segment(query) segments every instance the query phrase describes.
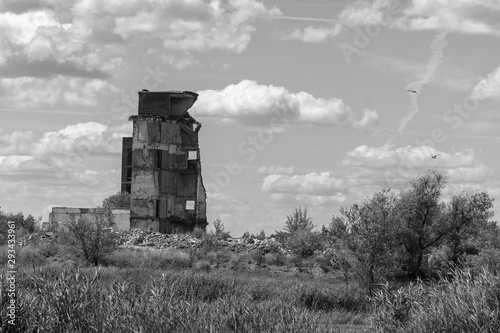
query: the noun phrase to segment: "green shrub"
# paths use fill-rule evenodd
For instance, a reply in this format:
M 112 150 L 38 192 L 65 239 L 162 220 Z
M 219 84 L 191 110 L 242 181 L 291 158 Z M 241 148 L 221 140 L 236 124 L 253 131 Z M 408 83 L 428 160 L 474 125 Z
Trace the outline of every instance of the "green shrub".
M 287 264 L 298 267 L 303 267 L 303 259 L 302 257 L 298 255 L 290 254 L 291 255 L 286 255 L 285 258 Z
M 148 249 L 140 252 L 142 259 L 144 267 L 155 269 L 185 268 L 191 267 L 191 259 L 189 254 L 179 250 L 171 249 Z
M 320 240 L 320 235 L 314 232 L 307 230 L 300 230 L 295 233 L 290 235 L 287 239 L 285 245 L 291 252 L 304 258 L 312 256 L 316 251 L 320 250 L 322 246 Z
M 202 240 L 199 246 L 200 250 L 205 252 L 206 253 L 212 251 L 216 251 L 219 247 L 218 239 L 215 236 L 208 233 L 205 233 L 202 238 Z
M 193 268 L 197 271 L 209 272 L 211 269 L 211 265 L 209 261 L 205 260 L 200 260 L 202 261 L 195 262 L 193 266 Z
M 191 236 L 198 239 L 202 239 L 206 231 L 198 226 L 196 226 L 191 233 Z
M 241 238 L 245 243 L 250 239 L 250 235 L 249 231 L 245 231 L 247 232 L 244 232 Z
M 59 250 L 59 248 L 58 244 L 54 241 L 50 241 L 50 242 L 40 244 L 39 246 L 39 250 L 40 254 L 48 258 L 53 257 L 54 257 L 58 254 Z
M 482 272 L 485 269 L 496 274 L 500 274 L 500 249 L 491 247 L 492 248 L 485 248 L 481 249 L 477 255 L 466 255 L 466 262 L 467 266 L 471 268 L 473 272 L 478 273 Z
M 257 240 L 265 240 L 266 236 L 264 230 L 261 230 L 260 233 L 255 236 Z
M 38 248 L 31 246 L 25 246 L 27 247 L 18 248 L 16 255 L 16 262 L 24 267 L 31 267 L 34 269 L 45 264 L 46 262 L 46 257 L 41 254 Z
M 286 261 L 286 256 L 282 254 L 278 254 L 280 253 L 276 254 L 276 264 L 277 266 L 281 266 L 285 265 Z
M 109 222 L 102 219 L 97 215 L 94 222 L 82 217 L 77 221 L 72 221 L 66 224 L 66 229 L 60 233 L 61 241 L 76 258 L 80 258 L 91 264 L 96 266 L 103 263 L 107 255 L 117 249 L 118 245 L 118 234 L 107 230 Z
M 107 255 L 104 261 L 108 266 L 113 266 L 123 268 L 142 267 L 152 269 L 164 269 L 187 268 L 191 267 L 192 261 L 191 255 L 180 250 L 170 249 L 145 249 L 141 250 L 125 249 L 120 249 L 110 254 Z
M 107 255 L 105 261 L 108 266 L 112 266 L 121 268 L 132 267 L 140 267 L 143 263 L 143 259 L 140 253 L 140 250 L 124 249 L 119 249 Z
M 254 260 L 258 265 L 262 265 L 265 263 L 265 259 L 263 255 L 262 255 L 260 251 L 256 250 L 253 251 L 249 253 L 249 254 L 252 260 Z
M 276 265 L 277 263 L 277 256 L 274 254 L 268 253 L 264 255 L 264 262 L 269 265 Z
M 298 305 L 314 311 L 324 311 L 343 310 L 353 312 L 367 310 L 367 298 L 360 292 L 362 291 L 352 288 L 347 288 L 315 287 L 301 287 L 295 290 L 296 304 Z

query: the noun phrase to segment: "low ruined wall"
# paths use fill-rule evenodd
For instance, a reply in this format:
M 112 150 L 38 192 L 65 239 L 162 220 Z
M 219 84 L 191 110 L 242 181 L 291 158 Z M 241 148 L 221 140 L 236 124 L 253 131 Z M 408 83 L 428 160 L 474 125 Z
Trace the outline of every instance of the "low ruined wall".
M 67 223 L 76 222 L 83 218 L 91 222 L 104 221 L 108 218 L 104 209 L 100 208 L 80 208 L 58 207 L 54 207 L 49 215 L 49 225 L 57 225 L 60 227 L 64 227 Z M 129 230 L 130 228 L 130 209 L 112 209 L 112 215 L 113 229 L 118 231 Z

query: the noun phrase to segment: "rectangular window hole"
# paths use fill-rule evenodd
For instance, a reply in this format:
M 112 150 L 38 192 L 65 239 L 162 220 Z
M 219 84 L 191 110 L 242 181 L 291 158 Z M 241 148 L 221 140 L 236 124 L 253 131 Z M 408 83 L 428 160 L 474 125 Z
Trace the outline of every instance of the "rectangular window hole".
M 198 152 L 194 150 L 190 150 L 189 152 L 188 150 L 188 160 L 197 160 L 198 158 Z
M 195 201 L 193 200 L 186 200 L 186 210 L 194 210 L 195 208 Z
M 163 154 L 162 150 L 157 150 L 157 167 L 160 168 L 162 167 Z

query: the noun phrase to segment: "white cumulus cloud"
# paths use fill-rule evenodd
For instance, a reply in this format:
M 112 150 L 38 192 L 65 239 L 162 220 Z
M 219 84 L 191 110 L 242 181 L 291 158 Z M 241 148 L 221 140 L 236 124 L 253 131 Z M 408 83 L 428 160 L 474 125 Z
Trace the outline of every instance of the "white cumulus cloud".
M 492 98 L 496 99 L 500 99 L 500 66 L 491 73 L 485 78 L 480 81 L 474 88 L 472 94 L 472 98 L 478 99 L 482 100 Z
M 377 0 L 372 2 L 364 1 L 357 1 L 345 8 L 339 16 L 339 21 L 348 26 L 365 25 L 381 25 L 404 30 L 443 30 L 449 32 L 455 32 L 467 34 L 485 34 L 500 35 L 500 28 L 497 21 L 487 18 L 491 15 L 478 16 L 477 13 L 485 13 L 500 12 L 500 3 L 495 0 L 459 0 L 455 1 L 441 0 L 432 1 L 424 0 L 401 1 L 397 0 Z
M 293 167 L 287 167 L 281 166 L 272 165 L 268 166 L 263 166 L 257 169 L 257 173 L 262 174 L 293 174 L 294 171 Z
M 344 188 L 345 186 L 344 180 L 334 176 L 332 172 L 323 172 L 319 173 L 313 172 L 313 173 L 298 175 L 278 175 L 280 174 L 266 176 L 261 185 L 261 190 L 265 192 L 286 193 L 309 194 L 328 194 Z
M 53 78 L 48 79 L 29 77 L 4 78 L 0 79 L 0 106 L 7 106 L 17 108 L 52 106 L 96 106 L 98 103 L 98 97 L 113 93 L 117 93 L 119 89 L 105 81 L 98 79 L 70 78 L 62 76 L 57 76 Z
M 191 110 L 194 115 L 203 117 L 220 118 L 227 120 L 237 120 L 250 124 L 269 124 L 270 119 L 277 117 L 284 122 L 301 123 L 319 125 L 339 125 L 351 127 L 366 127 L 375 125 L 378 121 L 378 114 L 373 110 L 365 109 L 360 117 L 339 98 L 318 98 L 306 92 L 292 93 L 284 87 L 269 85 L 261 85 L 254 81 L 244 80 L 237 84 L 230 85 L 221 90 L 208 90 L 200 91 L 198 99 Z
M 214 49 L 242 52 L 247 46 L 255 29 L 253 23 L 258 17 L 279 15 L 280 11 L 276 7 L 268 8 L 261 2 L 253 0 L 230 1 L 176 0 L 157 1 L 153 0 L 129 0 L 125 4 L 120 1 L 108 1 L 104 3 L 97 0 L 78 1 L 74 8 L 74 12 L 83 19 L 85 29 L 94 30 L 96 21 L 108 24 L 113 33 L 123 39 L 130 39 L 138 37 L 153 38 L 158 38 L 162 41 L 165 48 L 186 51 L 204 51 Z
M 329 38 L 336 36 L 341 30 L 341 25 L 337 24 L 332 27 L 317 27 L 309 26 L 303 29 L 296 29 L 291 32 L 287 33 L 282 33 L 280 39 L 283 40 L 297 40 L 308 43 L 319 43 L 324 41 Z

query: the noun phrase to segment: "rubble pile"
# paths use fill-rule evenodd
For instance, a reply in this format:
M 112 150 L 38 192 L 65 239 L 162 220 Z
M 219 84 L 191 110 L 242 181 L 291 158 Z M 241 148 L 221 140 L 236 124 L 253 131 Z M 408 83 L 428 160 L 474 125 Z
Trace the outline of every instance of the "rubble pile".
M 276 253 L 287 254 L 287 252 L 280 243 L 273 238 L 260 240 L 256 239 L 229 238 L 225 240 L 214 236 L 204 237 L 201 239 L 196 238 L 188 234 L 166 234 L 137 229 L 134 229 L 130 231 L 121 233 L 121 246 L 126 247 L 150 247 L 160 249 L 170 248 L 175 249 L 197 249 L 206 246 L 220 250 L 228 250 L 237 253 L 248 253 L 258 251 L 263 254 L 270 253 Z
M 121 234 L 121 245 L 125 247 L 132 247 L 136 246 L 147 247 L 152 247 L 160 249 L 165 248 L 174 248 L 179 249 L 196 248 L 201 244 L 201 240 L 185 234 L 165 234 L 157 232 L 153 232 L 137 229 L 132 230 Z

